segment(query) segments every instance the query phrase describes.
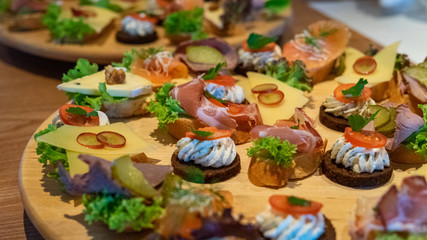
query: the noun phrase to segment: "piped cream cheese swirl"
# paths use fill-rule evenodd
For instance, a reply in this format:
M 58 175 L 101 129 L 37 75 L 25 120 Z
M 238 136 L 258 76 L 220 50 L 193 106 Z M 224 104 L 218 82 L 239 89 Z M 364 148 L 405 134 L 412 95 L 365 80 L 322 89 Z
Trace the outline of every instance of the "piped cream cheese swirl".
M 230 137 L 215 139 L 216 140 L 203 140 L 203 141 L 186 137 L 181 139 L 177 143 L 177 147 L 174 153 L 178 155 L 178 159 L 185 162 L 194 161 L 195 164 L 198 164 L 204 167 L 212 167 L 217 168 L 230 165 L 236 157 L 236 152 L 235 145 L 233 141 Z
M 370 98 L 366 101 L 358 102 L 344 103 L 339 101 L 333 96 L 329 97 L 322 104 L 325 108 L 325 112 L 333 114 L 335 116 L 340 116 L 346 118 L 347 118 L 351 115 L 358 114 L 356 115 L 361 115 L 365 117 L 369 114 L 368 107 L 368 106 L 377 104 L 375 102 L 375 101 Z
M 248 52 L 242 49 L 241 48 L 238 52 L 239 56 L 239 63 L 242 64 L 245 68 L 253 66 L 255 70 L 258 70 L 263 68 L 269 63 L 280 58 L 282 54 L 281 50 L 279 46 L 276 46 L 273 52 Z
M 227 87 L 220 85 L 212 83 L 208 83 L 205 87 L 206 88 L 204 89 L 217 98 L 235 103 L 241 103 L 243 102 L 245 98 L 243 90 L 240 86 L 236 85 L 229 87 Z
M 122 21 L 122 29 L 127 33 L 130 35 L 136 36 L 140 36 L 142 37 L 153 33 L 154 31 L 154 26 L 151 22 L 147 21 L 142 21 L 134 18 L 130 16 L 126 16 Z
M 320 211 L 317 215 L 312 215 L 308 214 L 295 217 L 291 215 L 283 216 L 272 213 L 270 205 L 269 207 L 268 205 L 267 210 L 257 215 L 256 218 L 257 223 L 260 227 L 260 229 L 265 237 L 269 239 L 280 240 L 316 240 L 322 235 L 325 230 L 325 222 L 323 214 Z
M 345 140 L 345 137 L 341 137 L 333 144 L 331 156 L 333 160 L 334 158 L 336 164 L 341 164 L 347 168 L 351 168 L 354 172 L 361 173 L 366 172 L 371 173 L 377 170 L 383 170 L 385 166 L 390 166 L 390 162 L 388 154 L 384 147 L 382 148 L 375 148 L 369 149 L 361 147 L 354 146 L 350 143 Z

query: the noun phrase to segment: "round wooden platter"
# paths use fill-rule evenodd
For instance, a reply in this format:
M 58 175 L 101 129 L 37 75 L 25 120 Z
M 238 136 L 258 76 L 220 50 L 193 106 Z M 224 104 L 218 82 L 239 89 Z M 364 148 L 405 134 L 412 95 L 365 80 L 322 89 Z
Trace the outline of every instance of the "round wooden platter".
M 126 233 L 118 234 L 107 229 L 106 225 L 99 223 L 91 225 L 84 221 L 83 208 L 80 197 L 72 197 L 62 190 L 58 182 L 45 176 L 42 165 L 37 160 L 35 140 L 31 138 L 26 147 L 21 160 L 20 173 L 20 190 L 25 209 L 33 223 L 46 239 L 141 239 L 145 237 L 144 233 Z M 353 189 L 336 184 L 317 172 L 302 180 L 289 182 L 286 187 L 279 189 L 272 189 L 253 186 L 248 179 L 247 172 L 250 160 L 245 151 L 252 143 L 237 146 L 237 150 L 241 157 L 242 169 L 239 175 L 225 182 L 217 184 L 223 189 L 231 191 L 234 197 L 234 213 L 242 213 L 251 220 L 259 213 L 266 208 L 269 196 L 273 194 L 289 194 L 321 202 L 324 206 L 322 212 L 332 221 L 337 233 L 337 240 L 350 239 L 348 232 L 348 224 L 350 213 L 354 206 L 358 197 L 379 197 L 393 184 L 400 185 L 402 179 L 410 175 L 414 169 L 400 170 L 395 170 L 391 180 L 383 186 L 371 189 Z M 157 129 L 157 122 L 155 118 L 147 116 L 139 118 L 125 119 L 128 125 L 142 138 L 157 147 L 157 151 L 146 153 L 149 158 L 159 160 L 161 165 L 170 165 L 170 160 L 177 140 L 173 138 L 164 131 Z M 330 130 L 318 122 L 318 110 L 320 105 L 337 85 L 334 81 L 319 83 L 309 95 L 310 101 L 304 108 L 308 115 L 312 117 L 317 123 L 317 129 L 323 138 L 328 140 L 328 149 L 330 149 L 333 143 L 342 133 Z M 51 121 L 53 115 L 40 126 L 39 130 L 45 128 Z
M 11 31 L 12 21 L 6 21 L 0 22 L 0 42 L 6 45 L 34 55 L 58 60 L 74 62 L 81 57 L 100 64 L 108 64 L 112 62 L 121 62 L 124 52 L 136 48 L 162 47 L 166 50 L 173 51 L 176 46 L 171 44 L 165 34 L 163 27 L 157 27 L 157 31 L 159 39 L 153 43 L 143 44 L 127 44 L 121 43 L 116 40 L 116 33 L 120 28 L 120 20 L 116 20 L 102 32 L 100 36 L 83 44 L 60 44 L 53 42 L 47 29 L 42 29 L 30 31 Z M 242 42 L 253 32 L 271 36 L 281 36 L 286 34 L 290 25 L 291 19 L 289 9 L 289 13 L 284 14 L 285 17 L 267 21 L 254 21 L 245 25 L 246 29 L 246 33 L 222 38 L 235 47 L 240 47 Z

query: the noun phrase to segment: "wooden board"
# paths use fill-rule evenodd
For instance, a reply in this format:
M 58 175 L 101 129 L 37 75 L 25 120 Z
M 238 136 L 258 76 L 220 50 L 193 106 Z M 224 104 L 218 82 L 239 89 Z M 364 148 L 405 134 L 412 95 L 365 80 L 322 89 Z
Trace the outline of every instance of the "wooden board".
M 144 234 L 139 233 L 115 234 L 102 224 L 89 225 L 84 221 L 83 208 L 80 198 L 70 196 L 62 191 L 58 183 L 44 176 L 42 165 L 38 162 L 35 151 L 36 143 L 32 138 L 26 147 L 21 160 L 20 175 L 20 189 L 24 206 L 31 220 L 43 236 L 48 239 L 89 239 L 93 238 L 104 239 L 133 239 L 143 238 Z M 350 239 L 348 232 L 348 224 L 350 212 L 354 206 L 357 198 L 361 196 L 372 197 L 377 197 L 381 195 L 393 184 L 399 184 L 403 178 L 410 175 L 414 169 L 402 170 L 395 170 L 391 180 L 384 186 L 373 189 L 353 189 L 336 184 L 317 172 L 313 175 L 303 180 L 289 182 L 286 187 L 277 190 L 253 186 L 248 179 L 247 172 L 250 160 L 246 154 L 246 150 L 252 143 L 237 146 L 237 150 L 240 155 L 242 164 L 242 170 L 240 174 L 230 180 L 219 184 L 222 189 L 230 190 L 234 196 L 234 213 L 242 213 L 252 221 L 256 215 L 265 209 L 269 196 L 273 194 L 290 194 L 318 201 L 324 204 L 322 211 L 333 223 L 337 232 L 337 240 Z M 152 117 L 126 119 L 127 123 L 145 140 L 158 147 L 156 152 L 147 153 L 148 157 L 159 160 L 159 164 L 168 165 L 175 146 L 176 140 L 165 132 L 157 129 L 157 120 Z M 304 109 L 317 123 L 316 129 L 320 132 L 321 136 L 329 140 L 327 149 L 330 149 L 335 140 L 343 134 L 329 129 L 318 123 L 318 110 L 320 105 L 337 85 L 333 80 L 316 85 L 314 89 L 309 95 L 311 101 Z M 41 125 L 39 129 L 44 129 L 51 120 L 52 116 Z
M 159 39 L 153 43 L 143 44 L 126 44 L 118 42 L 115 37 L 117 31 L 120 30 L 120 20 L 116 20 L 108 29 L 95 39 L 83 44 L 58 44 L 52 41 L 48 30 L 44 29 L 29 31 L 14 31 L 10 30 L 13 23 L 10 19 L 0 23 L 0 42 L 6 45 L 34 55 L 58 60 L 74 62 L 79 58 L 84 58 L 100 64 L 108 64 L 112 62 L 121 62 L 124 52 L 136 48 L 162 47 L 166 50 L 174 51 L 175 46 L 170 44 L 169 39 L 165 35 L 163 27 L 156 27 Z M 268 21 L 257 21 L 246 24 L 247 33 L 223 38 L 228 42 L 235 47 L 240 47 L 242 42 L 247 39 L 250 33 L 254 32 L 261 34 L 272 36 L 277 36 L 288 35 L 288 31 L 291 21 L 291 17 L 287 17 Z M 286 16 L 290 16 L 290 9 L 289 12 Z

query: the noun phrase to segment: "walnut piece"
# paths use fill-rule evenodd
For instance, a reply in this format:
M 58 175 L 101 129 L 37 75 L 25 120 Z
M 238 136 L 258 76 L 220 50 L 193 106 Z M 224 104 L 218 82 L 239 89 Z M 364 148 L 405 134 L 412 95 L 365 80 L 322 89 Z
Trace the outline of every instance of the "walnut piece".
M 125 82 L 126 76 L 125 71 L 124 71 L 121 69 L 116 69 L 110 65 L 108 65 L 105 69 L 105 75 L 106 83 L 110 85 L 118 84 L 122 84 Z

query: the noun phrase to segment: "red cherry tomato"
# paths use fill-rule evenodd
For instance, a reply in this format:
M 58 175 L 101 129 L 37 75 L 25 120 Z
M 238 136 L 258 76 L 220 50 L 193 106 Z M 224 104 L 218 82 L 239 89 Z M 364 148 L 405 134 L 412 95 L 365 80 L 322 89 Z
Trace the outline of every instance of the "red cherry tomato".
M 133 15 L 128 15 L 131 17 L 137 20 L 142 21 L 147 21 L 153 24 L 154 25 L 156 25 L 158 21 L 158 19 L 152 17 L 146 16 L 148 15 L 142 16 L 139 14 L 131 14 Z
M 377 66 L 377 64 L 375 60 L 372 56 L 365 56 L 355 60 L 357 61 L 353 64 L 353 68 L 356 73 L 363 75 L 368 75 L 374 72 Z
M 220 129 L 218 129 L 215 127 L 205 127 L 197 130 L 197 131 L 201 131 L 213 133 L 212 135 L 208 136 L 200 136 L 192 132 L 188 132 L 186 133 L 186 137 L 188 137 L 192 139 L 203 140 L 213 140 L 226 137 L 230 137 L 232 133 L 232 131 Z
M 345 130 L 345 134 L 344 134 L 346 141 L 350 143 L 355 146 L 367 148 L 381 148 L 385 146 L 387 142 L 387 138 L 382 134 L 378 132 L 374 131 L 365 131 L 363 130 L 359 132 L 354 131 L 349 127 L 348 126 Z
M 323 205 L 320 203 L 312 201 L 311 202 L 309 206 L 302 206 L 290 204 L 288 200 L 289 196 L 283 195 L 273 195 L 269 198 L 269 202 L 272 208 L 275 210 L 285 214 L 297 215 L 312 214 L 317 214 L 321 209 Z
M 249 52 L 255 53 L 262 52 L 273 52 L 275 47 L 277 46 L 277 44 L 273 42 L 268 44 L 263 47 L 259 49 L 254 50 L 249 48 L 247 41 L 245 41 L 242 43 L 242 47 L 244 51 Z
M 210 80 L 206 80 L 207 83 L 213 83 L 218 85 L 227 86 L 234 86 L 235 84 L 235 80 L 232 76 L 228 75 L 217 75 L 214 79 Z
M 356 85 L 357 84 L 341 84 L 343 85 L 339 85 L 334 91 L 334 97 L 339 101 L 345 103 L 358 102 L 365 101 L 369 99 L 372 93 L 372 92 L 371 88 L 365 86 L 363 90 L 362 91 L 361 96 L 355 97 L 349 97 L 345 96 L 342 92 L 344 90 L 346 90 Z
M 89 113 L 95 110 L 91 108 L 86 106 L 81 106 L 73 104 L 65 104 L 59 108 L 59 115 L 64 124 L 76 126 L 99 126 L 99 117 L 97 116 L 86 116 L 69 113 L 66 110 L 72 107 L 78 107 L 84 110 L 88 113 Z

